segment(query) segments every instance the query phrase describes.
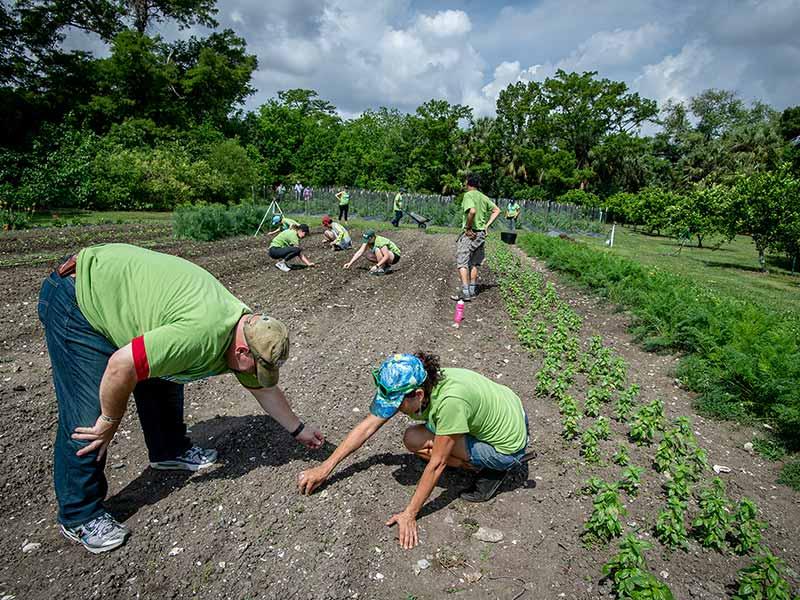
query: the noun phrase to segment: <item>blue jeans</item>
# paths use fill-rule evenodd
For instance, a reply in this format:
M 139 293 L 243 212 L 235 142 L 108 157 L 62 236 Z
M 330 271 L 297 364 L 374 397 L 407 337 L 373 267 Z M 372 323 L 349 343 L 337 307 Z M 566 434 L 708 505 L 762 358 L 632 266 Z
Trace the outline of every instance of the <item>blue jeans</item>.
M 82 314 L 76 302 L 75 281 L 72 277 L 61 277 L 54 273 L 42 282 L 37 312 L 44 327 L 58 405 L 58 425 L 54 449 L 54 484 L 59 507 L 58 520 L 67 527 L 74 527 L 90 521 L 104 512 L 103 503 L 108 487 L 104 472 L 106 456 L 97 462 L 97 451 L 80 457 L 75 453 L 89 442 L 71 439 L 75 427 L 92 427 L 100 414 L 99 387 L 109 359 L 117 349 L 111 342 L 94 330 Z M 151 462 L 176 458 L 191 446 L 183 419 L 183 386 L 163 380 L 153 379 L 138 383 L 134 391 L 138 412 Z
M 479 440 L 470 434 L 464 434 L 464 439 L 467 450 L 470 463 L 479 469 L 490 469 L 500 471 L 506 471 L 511 469 L 520 464 L 520 460 L 524 456 L 529 440 L 529 424 L 526 412 L 524 415 L 526 430 L 526 442 L 520 450 L 512 454 L 503 454 L 490 444 Z M 425 425 L 428 430 L 435 434 L 435 427 L 428 421 Z

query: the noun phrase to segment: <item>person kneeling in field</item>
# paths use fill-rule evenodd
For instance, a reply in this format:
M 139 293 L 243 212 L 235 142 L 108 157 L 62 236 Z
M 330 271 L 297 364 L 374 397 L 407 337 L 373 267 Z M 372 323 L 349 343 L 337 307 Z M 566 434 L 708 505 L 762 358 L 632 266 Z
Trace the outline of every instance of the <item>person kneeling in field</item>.
M 344 265 L 345 269 L 349 268 L 364 254 L 369 261 L 377 263 L 370 270 L 370 274 L 379 275 L 389 272 L 392 266 L 398 263 L 401 257 L 401 253 L 399 247 L 393 242 L 387 238 L 376 235 L 375 231 L 371 230 L 367 230 L 362 236 L 362 243 L 360 248 L 353 256 L 349 262 Z
M 428 462 L 414 494 L 405 510 L 392 516 L 386 525 L 399 524 L 399 543 L 406 549 L 414 547 L 418 542 L 416 516 L 430 495 L 446 466 L 461 468 L 477 474 L 473 490 L 462 492 L 461 499 L 472 502 L 485 502 L 495 494 L 509 471 L 533 457 L 534 453 L 524 454 L 529 440 L 526 415 L 520 399 L 512 390 L 470 370 L 455 368 L 440 369 L 438 356 L 421 352 L 414 354 L 396 354 L 386 359 L 373 375 L 377 390 L 373 398 L 369 415 L 352 429 L 330 457 L 317 467 L 303 471 L 298 476 L 299 492 L 309 494 L 325 481 L 340 462 L 359 448 L 399 410 L 413 419 L 426 422 L 406 428 L 403 441 L 408 450 Z
M 350 249 L 352 245 L 352 241 L 349 233 L 345 227 L 339 223 L 333 221 L 330 216 L 326 215 L 322 218 L 322 224 L 325 229 L 323 235 L 326 241 L 334 251 Z
M 272 217 L 271 224 L 276 228 L 268 233 L 270 237 L 282 231 L 293 228 L 296 229 L 300 227 L 300 223 L 282 215 L 275 215 Z
M 131 393 L 134 397 L 152 469 L 194 471 L 211 467 L 217 460 L 217 451 L 192 444 L 184 420 L 184 383 L 231 372 L 268 413 L 300 443 L 310 448 L 319 448 L 325 439 L 316 427 L 302 425 L 278 385 L 279 369 L 289 354 L 289 333 L 284 323 L 263 314 L 254 314 L 207 271 L 184 259 L 125 244 L 106 244 L 85 248 L 64 262 L 42 282 L 37 313 L 44 328 L 58 407 L 58 424 L 55 435 L 53 473 L 61 534 L 95 554 L 112 550 L 125 542 L 130 530 L 107 513 L 103 503 L 109 486 L 104 473 L 108 448 L 123 419 Z
M 299 246 L 300 240 L 304 238 L 309 232 L 309 227 L 305 224 L 301 224 L 296 228 L 290 228 L 278 234 L 272 241 L 269 248 L 269 256 L 274 259 L 278 260 L 275 266 L 284 272 L 288 272 L 292 269 L 287 265 L 287 261 L 297 257 L 308 267 L 313 267 L 314 263 L 309 261 L 305 256 Z

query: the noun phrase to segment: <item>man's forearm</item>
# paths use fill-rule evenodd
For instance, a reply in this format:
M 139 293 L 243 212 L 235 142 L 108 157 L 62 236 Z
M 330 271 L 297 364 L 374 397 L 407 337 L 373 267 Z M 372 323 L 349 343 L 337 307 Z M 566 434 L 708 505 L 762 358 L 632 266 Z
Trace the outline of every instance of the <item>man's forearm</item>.
M 280 424 L 285 429 L 290 432 L 294 431 L 300 424 L 300 419 L 293 411 L 286 398 L 284 393 L 279 387 L 275 387 L 256 390 L 251 390 L 254 396 L 267 414 L 268 414 Z
M 465 228 L 468 231 L 472 230 L 475 216 L 475 211 L 471 209 L 468 213 Z

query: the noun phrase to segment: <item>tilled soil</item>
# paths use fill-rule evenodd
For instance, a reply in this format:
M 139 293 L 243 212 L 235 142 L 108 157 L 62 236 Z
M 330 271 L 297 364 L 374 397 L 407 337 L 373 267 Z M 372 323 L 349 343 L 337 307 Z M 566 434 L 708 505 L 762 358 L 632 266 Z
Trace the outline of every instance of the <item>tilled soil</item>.
M 588 475 L 618 477 L 617 466 L 591 468 L 583 464 L 574 445 L 563 441 L 557 406 L 533 395 L 538 360 L 519 346 L 487 269 L 480 298 L 467 306 L 462 328 L 452 328 L 454 236 L 388 231 L 404 255 L 392 274 L 370 277 L 363 264 L 347 271 L 340 268 L 350 254 L 325 251 L 314 235 L 304 245 L 319 268 L 280 273 L 266 256 L 264 239 L 238 238 L 212 244 L 175 241 L 159 226 L 106 226 L 63 232 L 34 232 L 0 238 L 0 321 L 4 329 L 0 362 L 0 532 L 0 597 L 33 598 L 444 598 L 559 598 L 609 598 L 599 571 L 616 547 L 585 548 L 579 537 L 592 503 L 578 493 Z M 245 302 L 286 322 L 292 333 L 292 355 L 280 378 L 298 415 L 320 426 L 330 442 L 317 452 L 303 449 L 266 415 L 230 375 L 186 386 L 186 418 L 196 442 L 220 450 L 220 466 L 192 476 L 150 470 L 133 403 L 110 452 L 108 508 L 134 531 L 126 546 L 110 554 L 94 556 L 62 538 L 55 522 L 56 507 L 51 481 L 52 450 L 57 414 L 43 334 L 36 315 L 37 289 L 56 259 L 90 242 L 128 241 L 186 257 L 208 269 Z M 308 498 L 296 494 L 296 473 L 321 461 L 368 410 L 373 387 L 370 369 L 391 351 L 437 351 L 444 365 L 476 369 L 519 392 L 531 419 L 532 443 L 540 455 L 530 465 L 530 479 L 516 478 L 489 504 L 471 505 L 458 499 L 458 492 L 470 482 L 461 473 L 447 472 L 420 516 L 421 544 L 412 551 L 402 551 L 385 520 L 406 506 L 424 466 L 401 445 L 406 417 L 394 417 L 362 450 L 340 466 L 325 487 Z M 694 417 L 695 428 L 711 462 L 732 468 L 725 477 L 731 499 L 747 495 L 756 501 L 770 525 L 764 540 L 796 570 L 800 567 L 798 494 L 774 483 L 778 467 L 740 449 L 753 431 Z M 674 382 L 675 358 L 642 353 L 626 332 L 627 317 L 560 283 L 559 291 L 585 319 L 584 336 L 599 333 L 631 366 L 631 380 L 643 386 L 642 400 L 663 397 L 669 416 L 691 415 L 690 396 Z M 658 544 L 647 556 L 650 570 L 666 579 L 677 598 L 725 598 L 746 559 L 704 551 L 694 541 L 687 552 L 665 553 Z M 660 475 L 647 469 L 639 496 L 628 504 L 627 530 L 647 535 L 663 502 Z M 471 537 L 477 525 L 502 530 L 505 539 L 494 545 Z M 631 450 L 633 463 L 648 467 L 652 450 Z M 413 567 L 424 558 L 432 565 L 417 574 Z

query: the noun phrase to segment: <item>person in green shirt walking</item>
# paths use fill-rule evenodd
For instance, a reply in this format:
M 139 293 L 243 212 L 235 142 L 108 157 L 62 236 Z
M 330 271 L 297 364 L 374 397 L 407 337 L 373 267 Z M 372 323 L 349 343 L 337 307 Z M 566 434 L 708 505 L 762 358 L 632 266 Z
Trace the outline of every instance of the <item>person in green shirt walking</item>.
M 516 231 L 516 222 L 520 214 L 521 206 L 516 200 L 512 199 L 508 203 L 506 207 L 506 212 L 505 216 L 508 221 L 510 231 Z
M 487 231 L 500 214 L 500 210 L 495 203 L 478 190 L 481 181 L 477 175 L 470 174 L 467 178 L 466 183 L 467 191 L 464 193 L 461 206 L 463 231 L 457 240 L 456 253 L 456 260 L 461 286 L 461 292 L 453 297 L 454 300 L 462 300 L 467 302 L 473 300 L 477 294 L 477 286 L 478 268 L 483 262 L 485 255 L 485 241 Z
M 395 214 L 393 220 L 391 221 L 394 227 L 399 227 L 399 223 L 403 216 L 403 199 L 402 194 L 403 190 L 399 190 L 396 194 L 394 198 L 393 209 Z
M 333 453 L 321 465 L 298 473 L 298 488 L 301 493 L 310 494 L 327 479 L 338 464 L 360 447 L 399 411 L 416 421 L 425 422 L 407 427 L 403 440 L 407 449 L 428 463 L 405 510 L 392 516 L 386 525 L 398 524 L 400 544 L 407 550 L 418 543 L 416 517 L 436 485 L 446 466 L 464 469 L 475 474 L 474 486 L 460 495 L 465 501 L 482 502 L 489 500 L 497 491 L 509 472 L 534 457 L 536 452 L 526 453 L 529 437 L 527 418 L 520 399 L 512 390 L 470 370 L 455 368 L 441 369 L 438 357 L 424 352 L 412 354 L 393 354 L 372 373 L 377 390 L 370 405 L 370 414 L 351 430 Z
M 370 273 L 374 275 L 381 275 L 390 272 L 392 266 L 398 263 L 401 257 L 401 252 L 398 246 L 393 242 L 387 238 L 376 235 L 375 230 L 366 230 L 362 236 L 362 243 L 360 247 L 353 256 L 349 262 L 344 265 L 345 270 L 349 268 L 364 255 L 369 261 L 377 263 L 370 269 Z
M 61 534 L 96 554 L 122 546 L 129 535 L 129 528 L 110 516 L 103 504 L 108 488 L 104 470 L 109 446 L 126 412 L 129 396 L 133 394 L 152 469 L 195 471 L 213 466 L 218 452 L 192 444 L 184 422 L 184 383 L 231 372 L 261 406 L 299 442 L 310 448 L 319 448 L 325 439 L 316 427 L 302 424 L 278 385 L 280 369 L 289 354 L 289 332 L 282 322 L 264 314 L 254 314 L 207 271 L 184 259 L 125 244 L 88 246 L 62 264 L 42 282 L 37 312 L 44 328 L 58 407 L 58 423 L 54 448 L 53 472 Z
M 340 221 L 344 220 L 346 222 L 348 219 L 348 217 L 350 198 L 347 188 L 343 188 L 334 196 L 338 199 L 339 205 L 339 213 L 338 220 Z
M 307 236 L 310 230 L 307 224 L 300 224 L 296 228 L 292 227 L 283 231 L 276 236 L 270 244 L 268 253 L 270 257 L 278 261 L 275 266 L 280 270 L 284 272 L 292 271 L 287 262 L 298 256 L 307 267 L 313 267 L 316 263 L 309 261 L 300 248 L 300 240 Z

